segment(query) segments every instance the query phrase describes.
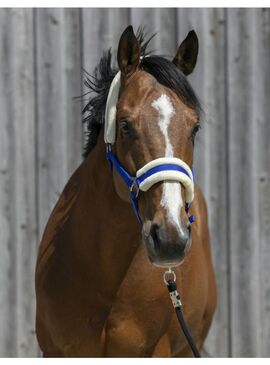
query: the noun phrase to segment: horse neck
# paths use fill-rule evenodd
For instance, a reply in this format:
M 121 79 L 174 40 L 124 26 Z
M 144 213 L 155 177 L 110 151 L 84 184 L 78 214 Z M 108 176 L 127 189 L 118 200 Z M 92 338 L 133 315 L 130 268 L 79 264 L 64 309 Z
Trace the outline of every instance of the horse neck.
M 131 204 L 125 202 L 120 199 L 115 190 L 111 171 L 107 159 L 106 161 L 105 146 L 101 135 L 96 146 L 87 157 L 83 164 L 83 170 L 82 177 L 83 183 L 76 207 L 73 221 L 76 234 L 74 241 L 75 256 L 84 272 L 90 279 L 98 275 L 99 281 L 104 281 L 112 293 L 118 288 L 129 266 L 141 240 L 140 227 L 133 212 Z

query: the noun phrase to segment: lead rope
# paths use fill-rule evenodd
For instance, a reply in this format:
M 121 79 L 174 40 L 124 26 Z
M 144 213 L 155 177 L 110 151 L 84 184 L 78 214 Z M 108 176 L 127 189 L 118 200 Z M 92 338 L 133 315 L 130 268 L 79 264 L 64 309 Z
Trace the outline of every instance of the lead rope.
M 164 281 L 167 286 L 173 306 L 175 310 L 177 317 L 179 323 L 182 330 L 191 349 L 195 358 L 201 358 L 201 356 L 191 335 L 189 331 L 185 322 L 182 310 L 182 304 L 180 298 L 180 296 L 177 290 L 176 283 L 176 276 L 175 272 L 171 270 L 171 268 L 168 269 L 168 270 L 164 272 L 163 277 Z M 173 279 L 167 279 L 167 275 L 173 275 Z

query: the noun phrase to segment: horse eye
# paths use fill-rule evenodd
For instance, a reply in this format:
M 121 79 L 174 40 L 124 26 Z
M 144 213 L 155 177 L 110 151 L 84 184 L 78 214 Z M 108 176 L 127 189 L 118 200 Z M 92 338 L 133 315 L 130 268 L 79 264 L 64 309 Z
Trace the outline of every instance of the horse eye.
M 127 121 L 121 121 L 119 125 L 121 131 L 123 135 L 130 135 L 132 131 L 132 127 L 130 123 Z
M 193 143 L 195 138 L 195 137 L 197 133 L 200 129 L 201 127 L 199 123 L 197 123 L 194 127 L 192 131 L 192 137 Z

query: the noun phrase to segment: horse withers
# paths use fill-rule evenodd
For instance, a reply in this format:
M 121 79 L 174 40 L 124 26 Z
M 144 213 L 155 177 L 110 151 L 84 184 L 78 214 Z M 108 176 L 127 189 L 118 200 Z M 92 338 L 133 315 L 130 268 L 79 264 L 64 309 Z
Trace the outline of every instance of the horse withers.
M 191 171 L 193 159 L 195 137 L 200 125 L 200 104 L 186 77 L 195 67 L 198 51 L 198 40 L 194 31 L 190 32 L 179 48 L 172 62 L 160 56 L 146 54 L 148 42 L 140 29 L 135 37 L 130 25 L 120 37 L 117 56 L 119 69 L 113 69 L 110 50 L 103 55 L 93 77 L 88 77 L 86 83 L 95 96 L 91 97 L 85 108 L 88 138 L 84 160 L 72 176 L 63 191 L 48 221 L 40 246 L 36 270 L 36 295 L 37 301 L 36 328 L 39 345 L 45 357 L 140 357 L 193 356 L 180 329 L 162 276 L 165 268 L 175 265 L 178 289 L 181 294 L 185 319 L 197 345 L 201 349 L 209 329 L 216 305 L 216 289 L 211 257 L 206 206 L 202 193 L 192 181 Z M 119 165 L 129 176 L 138 176 L 139 171 L 149 173 L 156 167 L 150 184 L 134 179 L 137 185 L 135 210 L 140 219 L 139 223 L 132 209 L 129 185 L 118 170 Z M 118 92 L 108 97 L 111 84 L 115 82 L 118 74 Z M 106 104 L 111 97 L 116 99 L 107 117 L 105 112 Z M 180 171 L 172 171 L 172 163 L 185 169 L 188 181 Z M 112 153 L 118 166 L 110 165 L 105 157 Z M 189 214 L 195 215 L 196 219 L 191 228 Z M 187 201 L 191 202 L 190 213 L 185 209 Z

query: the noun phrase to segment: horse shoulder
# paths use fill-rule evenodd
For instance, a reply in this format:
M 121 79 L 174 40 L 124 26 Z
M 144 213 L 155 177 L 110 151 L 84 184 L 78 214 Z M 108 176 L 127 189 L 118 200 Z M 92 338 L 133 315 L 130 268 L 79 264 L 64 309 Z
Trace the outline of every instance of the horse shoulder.
M 63 228 L 68 219 L 72 213 L 72 209 L 76 201 L 79 191 L 80 187 L 81 173 L 81 165 L 73 174 L 66 185 L 64 189 L 60 195 L 57 201 L 46 225 L 42 238 L 39 249 L 37 262 L 36 269 L 36 278 L 38 278 L 48 260 L 53 254 L 55 250 L 55 246 L 58 240 L 59 233 Z

